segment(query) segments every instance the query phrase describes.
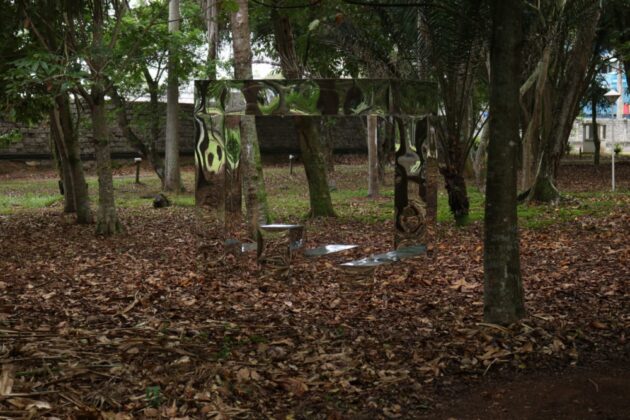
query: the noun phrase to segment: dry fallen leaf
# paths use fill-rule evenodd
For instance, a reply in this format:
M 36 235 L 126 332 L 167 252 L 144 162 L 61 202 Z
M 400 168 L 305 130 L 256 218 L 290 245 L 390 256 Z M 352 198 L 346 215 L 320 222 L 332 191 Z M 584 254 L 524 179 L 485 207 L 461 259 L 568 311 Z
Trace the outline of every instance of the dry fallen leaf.
M 602 322 L 595 320 L 596 321 L 592 321 L 590 325 L 594 328 L 602 330 L 604 330 L 608 329 L 608 325 Z
M 302 379 L 298 378 L 286 378 L 279 381 L 282 385 L 284 389 L 298 397 L 304 395 L 309 389 L 306 383 Z
M 11 394 L 12 389 L 14 381 L 13 374 L 13 366 L 10 364 L 2 364 L 2 372 L 0 375 L 0 396 L 6 396 Z

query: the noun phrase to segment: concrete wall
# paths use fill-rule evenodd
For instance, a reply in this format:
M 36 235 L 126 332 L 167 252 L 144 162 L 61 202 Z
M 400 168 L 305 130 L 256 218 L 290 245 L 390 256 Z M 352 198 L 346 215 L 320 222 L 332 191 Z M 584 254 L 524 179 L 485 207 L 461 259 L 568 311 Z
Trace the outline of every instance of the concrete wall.
M 0 121 L 0 135 L 17 129 L 21 134 L 21 140 L 6 144 L 0 143 L 0 159 L 50 159 L 49 129 L 47 121 L 32 127 Z M 298 139 L 293 120 L 286 117 L 266 117 L 257 119 L 257 128 L 262 154 L 295 153 L 299 151 Z M 359 118 L 333 118 L 333 143 L 336 151 L 359 153 L 366 151 L 365 131 L 363 127 L 364 120 Z M 180 104 L 180 149 L 182 153 L 192 155 L 194 146 L 193 104 Z M 149 132 L 147 117 L 149 111 L 146 103 L 135 103 L 129 105 L 133 129 L 140 138 L 148 138 Z M 116 157 L 136 156 L 136 152 L 121 134 L 112 115 L 110 121 L 112 154 Z M 83 123 L 80 129 L 80 139 L 82 155 L 88 159 L 92 157 L 94 150 L 89 124 L 89 115 L 85 112 L 82 116 Z M 161 123 L 160 138 L 158 149 L 163 151 L 164 137 L 165 104 L 160 104 Z
M 610 154 L 614 148 L 613 144 L 620 146 L 623 154 L 630 154 L 630 119 L 625 119 L 621 120 L 608 118 L 597 118 L 601 144 L 601 154 Z M 594 153 L 594 147 L 591 138 L 592 136 L 590 127 L 591 123 L 590 118 L 579 118 L 574 122 L 569 141 L 571 148 L 571 153 L 575 154 L 580 152 L 580 150 L 584 153 Z

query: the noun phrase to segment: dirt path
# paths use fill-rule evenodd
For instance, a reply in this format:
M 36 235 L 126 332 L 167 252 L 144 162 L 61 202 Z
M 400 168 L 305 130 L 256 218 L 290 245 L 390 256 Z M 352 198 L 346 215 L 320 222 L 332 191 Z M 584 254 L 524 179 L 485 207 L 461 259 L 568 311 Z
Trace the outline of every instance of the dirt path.
M 511 379 L 492 380 L 470 388 L 460 394 L 445 397 L 426 418 L 443 419 L 607 419 L 630 419 L 630 365 L 624 362 L 613 364 L 609 362 L 587 368 L 581 367 L 569 369 L 560 373 L 537 373 Z

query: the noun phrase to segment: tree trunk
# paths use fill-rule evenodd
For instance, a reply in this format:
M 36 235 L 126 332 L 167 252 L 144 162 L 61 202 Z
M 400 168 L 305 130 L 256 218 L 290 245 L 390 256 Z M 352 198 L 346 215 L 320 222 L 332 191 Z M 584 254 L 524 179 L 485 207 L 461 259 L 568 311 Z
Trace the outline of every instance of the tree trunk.
M 566 73 L 556 77 L 549 77 L 560 85 L 551 86 L 546 90 L 546 94 L 550 95 L 549 105 L 542 119 L 543 130 L 541 134 L 541 140 L 543 150 L 540 158 L 534 186 L 530 190 L 528 201 L 545 202 L 555 202 L 560 199 L 560 194 L 555 185 L 556 175 L 575 119 L 579 111 L 579 102 L 592 76 L 588 71 L 588 64 L 593 51 L 593 45 L 601 11 L 597 5 L 593 4 L 591 14 L 577 30 L 575 43 L 569 52 L 565 62 Z M 557 49 L 564 53 L 567 48 L 563 46 Z M 556 62 L 556 68 L 561 66 Z
M 242 149 L 241 155 L 243 158 L 243 175 L 245 192 L 247 220 L 253 222 L 249 224 L 251 238 L 256 238 L 258 225 L 269 223 L 266 192 L 264 186 L 264 179 L 261 178 L 263 173 L 260 151 L 258 147 L 253 146 L 258 144 L 255 120 L 256 117 L 252 115 L 241 116 L 240 127 L 242 141 L 241 145 Z
M 177 74 L 178 68 L 178 61 L 177 54 L 172 46 L 168 54 L 167 98 L 166 126 L 165 139 L 165 168 L 164 191 L 180 192 L 182 188 L 179 163 L 179 136 L 178 129 L 179 121 L 178 117 L 179 109 L 179 79 Z M 179 8 L 179 0 L 169 0 L 169 22 L 168 26 L 169 32 L 173 34 L 179 31 L 179 21 L 180 17 Z
M 309 186 L 309 195 L 311 207 L 310 217 L 335 217 L 336 215 L 333 209 L 330 193 L 326 177 L 321 175 L 326 173 L 326 167 L 323 156 L 317 133 L 317 128 L 314 117 L 295 117 L 302 157 Z
M 463 174 L 463 168 L 465 162 L 461 161 L 462 157 L 462 144 L 459 138 L 451 138 L 448 142 L 448 146 L 445 151 L 445 165 L 440 168 L 440 172 L 445 180 L 445 186 L 447 191 L 449 207 L 457 225 L 464 225 L 468 222 L 469 206 L 469 202 L 465 180 Z M 451 136 L 455 135 L 446 128 L 446 135 Z
M 593 135 L 592 139 L 594 144 L 594 165 L 598 166 L 600 163 L 600 145 L 599 132 L 597 122 L 597 100 L 594 94 L 591 99 L 592 117 L 592 123 Z
M 367 115 L 367 135 L 368 157 L 368 197 L 377 197 L 379 194 L 378 166 L 378 159 L 377 152 L 378 146 L 377 141 L 378 117 L 375 115 Z
M 468 222 L 469 208 L 469 202 L 464 174 L 464 170 L 467 157 L 464 156 L 464 148 L 467 145 L 462 141 L 463 129 L 459 133 L 452 127 L 453 121 L 443 120 L 438 123 L 443 124 L 441 132 L 442 136 L 442 143 L 444 151 L 444 165 L 440 167 L 440 172 L 444 179 L 448 197 L 449 208 L 457 225 L 464 225 Z
M 218 2 L 221 0 L 205 0 L 205 18 L 207 30 L 207 37 L 208 47 L 207 62 L 206 64 L 207 68 L 206 75 L 208 80 L 216 80 L 217 75 L 216 66 L 219 36 L 218 38 Z
M 465 179 L 460 171 L 450 170 L 447 168 L 442 168 L 441 172 L 445 180 L 449 206 L 455 220 L 456 225 L 461 226 L 467 224 L 469 217 L 469 201 L 467 193 L 467 189 Z
M 489 141 L 489 133 L 490 131 L 488 126 L 483 128 L 479 144 L 475 152 L 473 165 L 475 180 L 477 187 L 482 194 L 485 194 L 485 183 L 487 172 L 487 149 Z
M 164 164 L 156 149 L 156 139 L 159 135 L 159 118 L 157 98 L 157 93 L 153 95 L 150 85 L 149 88 L 151 94 L 149 118 L 151 119 L 151 139 L 148 147 L 142 139 L 138 137 L 131 127 L 129 116 L 127 112 L 126 101 L 118 92 L 115 86 L 112 86 L 109 92 L 113 103 L 116 108 L 117 124 L 123 135 L 132 147 L 138 151 L 143 158 L 149 161 L 163 186 L 164 184 Z M 156 102 L 154 103 L 154 95 Z M 157 133 L 155 129 L 157 125 Z
M 90 108 L 92 120 L 92 128 L 95 148 L 95 152 L 99 189 L 99 203 L 97 217 L 97 234 L 110 235 L 122 231 L 122 226 L 117 216 L 114 197 L 114 190 L 111 163 L 111 156 L 109 142 L 109 137 L 105 105 L 104 92 L 98 85 L 92 86 L 92 103 Z
M 553 49 L 553 45 L 547 45 L 543 51 L 541 59 L 536 68 L 535 72 L 536 78 L 530 77 L 526 83 L 520 88 L 520 93 L 523 95 L 528 91 L 530 86 L 535 85 L 533 104 L 533 109 L 522 139 L 522 160 L 521 183 L 521 188 L 524 192 L 533 186 L 536 176 L 537 165 L 540 155 L 540 139 L 548 126 L 548 118 L 551 106 L 548 93 L 549 85 L 547 81 L 548 75 Z M 542 126 L 545 121 L 546 127 Z
M 74 203 L 74 207 L 77 215 L 77 223 L 82 224 L 89 224 L 94 222 L 94 218 L 90 206 L 88 188 L 84 173 L 80 156 L 80 147 L 76 130 L 73 124 L 70 107 L 70 102 L 67 95 L 61 95 L 55 98 L 55 105 L 58 112 L 58 125 L 61 129 L 66 158 L 72 184 L 72 194 Z
M 519 92 L 521 24 L 523 4 L 522 0 L 492 0 L 491 76 L 490 99 L 490 138 L 488 150 L 488 166 L 484 228 L 484 321 L 504 325 L 512 323 L 523 317 L 525 313 L 520 269 L 517 218 L 517 169 L 519 134 Z
M 380 130 L 380 135 L 378 135 L 378 150 L 377 154 L 378 164 L 378 174 L 381 185 L 387 185 L 385 174 L 386 169 L 394 159 L 395 147 L 395 127 L 390 117 L 386 118 L 383 118 L 379 128 Z
M 158 150 L 158 145 L 160 138 L 160 123 L 159 100 L 159 88 L 158 83 L 151 78 L 148 69 L 145 67 L 145 77 L 149 90 L 150 100 L 149 104 L 150 112 L 150 139 L 148 147 L 148 157 L 156 173 L 160 179 L 163 188 L 164 187 L 165 171 L 165 164 Z
M 91 114 L 93 138 L 94 143 L 99 189 L 99 201 L 96 230 L 97 234 L 111 235 L 122 231 L 122 226 L 118 218 L 115 205 L 108 126 L 105 105 L 105 90 L 103 86 L 104 81 L 102 75 L 102 71 L 105 65 L 105 60 L 103 54 L 105 47 L 103 40 L 104 20 L 105 12 L 101 1 L 93 1 L 92 48 L 94 52 L 90 62 L 91 76 L 91 92 L 84 95 L 89 104 Z
M 251 235 L 255 237 L 259 224 L 269 220 L 266 191 L 262 166 L 260 159 L 260 149 L 257 136 L 254 116 L 244 116 L 240 123 L 243 164 L 244 172 L 243 183 L 248 221 L 248 229 Z M 235 79 L 246 80 L 252 79 L 252 57 L 248 13 L 248 0 L 237 0 L 238 10 L 231 14 L 231 19 L 234 59 L 234 73 Z M 246 97 L 248 114 L 256 107 L 250 105 L 255 103 L 257 97 Z M 248 89 L 247 92 L 255 93 L 253 89 Z
M 217 64 L 219 41 L 218 10 L 220 0 L 206 0 L 202 2 L 205 8 L 204 13 L 204 17 L 206 25 L 206 35 L 208 45 L 206 67 L 206 78 L 209 80 L 216 80 L 217 76 Z M 208 174 L 207 178 L 200 161 L 195 167 L 195 202 L 197 206 L 210 205 L 214 208 L 218 208 L 225 205 L 225 201 L 216 199 L 221 196 L 220 190 L 225 188 L 225 176 L 219 178 L 223 181 L 223 185 L 217 185 L 218 179 L 215 174 Z M 210 191 L 214 192 L 213 196 L 214 200 L 210 198 Z M 150 77 L 149 72 L 144 78 Z M 157 89 L 156 91 L 156 102 L 157 100 Z
M 326 162 L 326 156 L 332 156 L 332 151 L 326 149 L 332 147 L 326 142 L 321 142 L 320 132 L 314 118 L 304 117 L 299 117 L 295 124 L 298 130 L 301 157 L 306 171 L 309 190 L 310 204 L 311 209 L 310 213 L 312 217 L 326 217 L 335 215 L 333 210 L 328 177 L 329 168 Z M 274 31 L 275 47 L 280 57 L 282 73 L 288 79 L 301 79 L 303 75 L 303 69 L 297 57 L 291 24 L 287 16 L 280 16 L 274 8 L 272 12 L 274 23 Z M 321 101 L 318 105 L 322 107 L 322 114 L 328 114 L 328 108 L 333 102 Z M 325 191 L 321 188 L 325 185 Z
M 64 213 L 72 213 L 76 212 L 74 188 L 69 164 L 64 142 L 63 135 L 59 120 L 59 111 L 55 106 L 50 112 L 49 118 L 50 122 L 50 134 L 52 142 L 51 147 L 57 165 L 64 198 Z

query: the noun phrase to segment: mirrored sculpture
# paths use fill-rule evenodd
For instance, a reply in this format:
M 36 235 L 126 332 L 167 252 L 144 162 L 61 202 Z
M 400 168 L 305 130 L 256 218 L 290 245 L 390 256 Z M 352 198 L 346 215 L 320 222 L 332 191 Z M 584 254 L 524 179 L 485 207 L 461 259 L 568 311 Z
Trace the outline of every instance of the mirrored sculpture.
M 224 222 L 226 239 L 234 237 L 241 221 L 241 187 L 240 164 L 248 155 L 241 150 L 239 123 L 245 115 L 258 119 L 270 116 L 328 118 L 365 118 L 369 115 L 376 115 L 393 123 L 395 127 L 395 221 L 394 244 L 397 248 L 428 243 L 429 224 L 435 221 L 437 169 L 436 152 L 431 126 L 432 117 L 437 113 L 437 84 L 421 81 L 378 79 L 315 79 L 310 80 L 234 80 L 200 81 L 195 82 L 196 172 L 196 202 L 216 209 Z

